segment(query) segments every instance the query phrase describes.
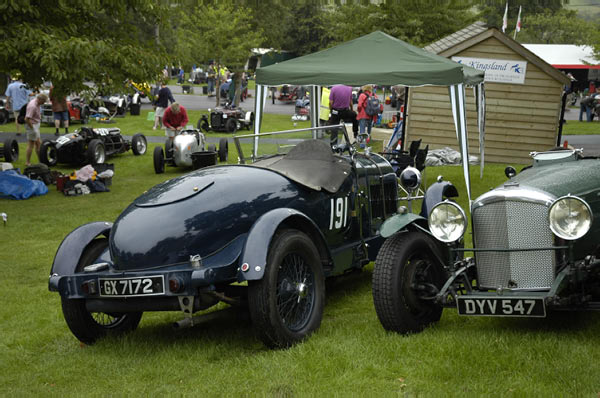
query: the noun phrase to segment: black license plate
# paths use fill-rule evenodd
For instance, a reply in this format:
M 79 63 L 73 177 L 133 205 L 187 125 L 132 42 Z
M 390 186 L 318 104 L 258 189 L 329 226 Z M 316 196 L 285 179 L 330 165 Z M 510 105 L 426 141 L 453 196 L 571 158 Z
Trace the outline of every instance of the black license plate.
M 117 297 L 128 297 L 145 296 L 160 295 L 164 294 L 164 278 L 161 274 L 157 276 L 153 276 L 126 278 L 99 278 L 100 296 Z
M 459 315 L 480 316 L 495 316 L 518 317 L 545 317 L 546 315 L 544 298 L 490 298 L 459 296 L 457 302 L 457 306 Z

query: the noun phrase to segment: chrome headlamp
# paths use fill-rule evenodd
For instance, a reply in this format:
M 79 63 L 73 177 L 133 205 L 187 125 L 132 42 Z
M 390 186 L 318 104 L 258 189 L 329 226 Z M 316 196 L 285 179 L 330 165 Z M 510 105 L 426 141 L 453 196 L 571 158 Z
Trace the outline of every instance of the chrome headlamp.
M 467 224 L 467 220 L 464 211 L 456 203 L 448 201 L 443 201 L 434 206 L 429 215 L 428 221 L 431 233 L 439 240 L 446 243 L 450 243 L 458 240 L 464 235 Z
M 566 240 L 573 240 L 578 239 L 585 235 L 590 229 L 592 221 L 592 212 L 590 206 L 583 200 L 575 196 L 568 195 L 557 199 L 550 207 L 548 215 L 550 228 L 555 235 Z
M 421 184 L 422 179 L 420 171 L 418 169 L 409 166 L 404 169 L 401 173 L 399 178 L 401 186 L 408 192 L 412 192 L 417 191 Z

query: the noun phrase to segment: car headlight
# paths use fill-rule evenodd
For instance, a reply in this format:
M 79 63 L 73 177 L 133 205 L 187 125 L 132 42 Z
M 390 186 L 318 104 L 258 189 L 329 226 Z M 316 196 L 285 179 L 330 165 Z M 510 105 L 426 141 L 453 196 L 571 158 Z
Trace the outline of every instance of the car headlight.
M 464 211 L 455 203 L 449 201 L 445 201 L 437 204 L 431 211 L 428 218 L 430 231 L 440 241 L 448 243 L 454 242 L 460 239 L 463 235 L 466 229 L 466 217 Z
M 421 174 L 419 170 L 413 167 L 408 166 L 402 171 L 400 175 L 400 182 L 402 186 L 405 190 L 409 192 L 413 192 L 417 190 L 421 184 Z
M 583 200 L 574 196 L 566 196 L 557 199 L 551 206 L 549 210 L 549 220 L 550 228 L 554 234 L 563 239 L 568 240 L 573 240 L 578 239 L 585 235 L 590 230 L 592 219 L 592 212 L 588 204 Z

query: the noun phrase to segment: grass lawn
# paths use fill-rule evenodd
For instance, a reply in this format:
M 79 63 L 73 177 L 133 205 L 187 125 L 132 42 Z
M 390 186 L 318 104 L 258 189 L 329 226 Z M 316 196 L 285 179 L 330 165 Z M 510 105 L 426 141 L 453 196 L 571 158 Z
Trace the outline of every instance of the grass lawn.
M 372 263 L 362 271 L 338 278 L 328 284 L 327 299 L 321 328 L 306 342 L 286 350 L 270 351 L 254 338 L 251 324 L 232 315 L 223 314 L 210 322 L 190 329 L 175 331 L 170 325 L 183 317 L 178 313 L 145 313 L 137 331 L 122 337 L 109 337 L 92 346 L 81 345 L 67 328 L 62 315 L 59 296 L 47 290 L 48 275 L 57 248 L 65 235 L 81 224 L 100 220 L 113 221 L 132 200 L 157 183 L 181 174 L 186 170 L 167 167 L 165 174 L 155 175 L 151 155 L 155 144 L 150 144 L 147 154 L 139 158 L 127 153 L 108 160 L 116 165 L 111 192 L 66 198 L 51 185 L 49 194 L 22 201 L 0 199 L 0 212 L 8 213 L 8 225 L 0 227 L 0 303 L 0 396 L 163 396 L 269 397 L 340 396 L 390 397 L 395 396 L 598 396 L 600 389 L 599 337 L 600 315 L 591 313 L 567 314 L 542 320 L 458 317 L 455 310 L 447 309 L 438 324 L 418 335 L 406 336 L 385 332 L 377 320 L 371 297 Z M 503 165 L 486 165 L 484 179 L 479 179 L 479 167 L 472 167 L 472 190 L 476 196 L 503 182 Z M 429 184 L 440 174 L 457 185 L 461 193 L 460 204 L 467 207 L 461 168 L 447 166 L 426 168 L 425 178 Z M 138 131 L 150 135 L 163 133 L 151 131 L 152 124 L 143 116 L 122 118 L 117 124 L 128 136 Z M 289 116 L 265 115 L 265 130 L 290 129 Z M 25 145 L 21 145 L 21 157 L 15 165 L 23 170 Z M 230 144 L 230 163 L 237 161 L 234 146 Z M 0 133 L 0 142 L 9 135 Z
M 596 120 L 592 122 L 582 122 L 569 120 L 563 126 L 563 135 L 587 135 L 600 134 L 600 123 Z

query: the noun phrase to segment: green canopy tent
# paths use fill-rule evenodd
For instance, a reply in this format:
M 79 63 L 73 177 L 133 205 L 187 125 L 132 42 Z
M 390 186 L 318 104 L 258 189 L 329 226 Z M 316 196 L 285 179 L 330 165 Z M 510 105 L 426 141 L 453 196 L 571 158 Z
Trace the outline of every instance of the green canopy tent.
M 416 86 L 433 85 L 449 86 L 455 126 L 463 160 L 463 167 L 468 186 L 468 149 L 465 98 L 465 85 L 471 85 L 476 87 L 477 108 L 479 112 L 480 147 L 483 162 L 483 150 L 485 98 L 483 87 L 484 72 L 469 67 L 426 51 L 395 38 L 380 31 L 377 31 L 328 49 L 261 68 L 256 70 L 256 83 L 255 134 L 259 133 L 268 86 L 287 84 L 310 86 L 311 120 L 313 127 L 317 126 L 320 103 L 320 87 L 341 84 L 356 86 L 367 84 Z M 470 187 L 467 186 L 468 194 L 470 199 Z

